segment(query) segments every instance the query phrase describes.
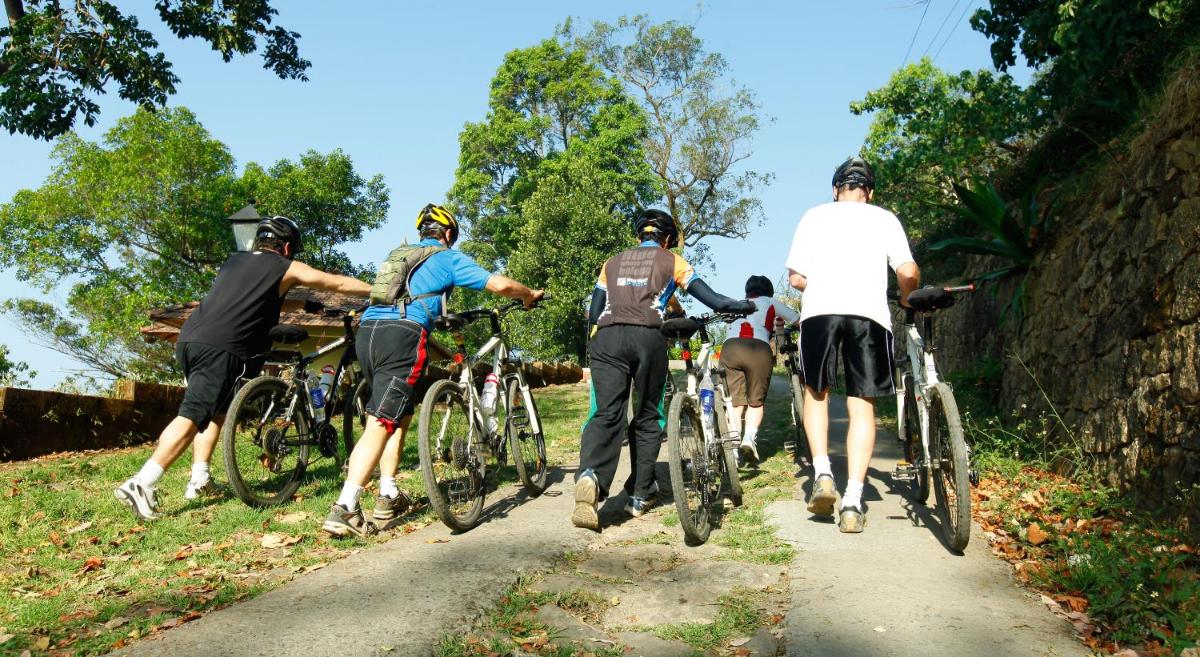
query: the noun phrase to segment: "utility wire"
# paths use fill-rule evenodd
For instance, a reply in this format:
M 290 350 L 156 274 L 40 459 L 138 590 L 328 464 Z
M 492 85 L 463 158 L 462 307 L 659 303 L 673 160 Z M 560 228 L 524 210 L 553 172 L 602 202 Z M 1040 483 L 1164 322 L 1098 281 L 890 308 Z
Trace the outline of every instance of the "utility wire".
M 955 2 L 947 13 L 937 30 L 922 53 L 921 57 L 927 55 L 932 46 L 937 40 L 950 17 L 954 12 L 962 0 L 955 0 Z
M 945 39 L 933 57 L 933 61 L 935 61 L 942 50 L 948 42 L 957 28 L 962 22 L 967 13 L 977 3 L 973 1 L 967 4 L 959 18 L 955 23 Z
M 925 0 L 925 7 L 907 50 L 903 61 L 902 66 L 907 63 L 911 51 L 930 6 L 933 0 Z

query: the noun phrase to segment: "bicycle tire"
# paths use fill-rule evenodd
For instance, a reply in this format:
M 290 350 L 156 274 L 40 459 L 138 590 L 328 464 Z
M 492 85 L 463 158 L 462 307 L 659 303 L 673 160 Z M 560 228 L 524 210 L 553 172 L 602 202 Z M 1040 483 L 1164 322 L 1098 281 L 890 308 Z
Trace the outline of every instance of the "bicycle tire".
M 743 500 L 743 493 L 738 470 L 738 453 L 739 446 L 729 444 L 725 438 L 729 435 L 728 420 L 723 399 L 716 399 L 714 406 L 714 418 L 720 444 L 722 458 L 718 466 L 722 471 L 722 479 L 724 490 L 728 490 L 728 497 L 735 507 L 741 507 Z
M 913 478 L 910 483 L 910 491 L 913 501 L 920 504 L 926 504 L 930 492 L 929 471 L 923 465 L 928 459 L 923 457 L 918 406 L 916 400 L 916 385 L 911 376 L 907 376 L 904 399 L 905 431 L 906 441 L 904 445 L 905 455 L 908 462 L 914 466 Z M 932 416 L 932 405 L 929 412 Z
M 337 453 L 337 461 L 339 469 L 345 467 L 359 437 L 366 427 L 366 408 L 370 398 L 370 382 L 363 378 L 354 387 L 352 393 L 345 398 L 342 414 L 342 441 L 345 453 Z
M 795 446 L 795 458 L 800 464 L 811 465 L 811 452 L 803 425 L 803 409 L 804 389 L 798 373 L 792 372 L 790 376 L 791 400 L 791 410 L 793 426 L 793 438 Z
M 526 408 L 518 379 L 510 378 L 506 386 L 507 414 L 505 421 L 505 428 L 514 465 L 520 480 L 526 491 L 533 496 L 538 496 L 545 490 L 548 473 L 548 467 L 544 435 L 542 431 L 533 432 L 530 428 L 532 424 L 531 420 L 536 420 L 540 428 L 541 422 L 533 396 L 530 394 L 531 406 Z
M 465 443 L 472 421 L 468 413 L 460 383 L 444 379 L 432 383 L 422 402 L 418 436 L 419 456 L 425 487 L 432 507 L 442 522 L 455 532 L 468 531 L 477 525 L 483 506 L 486 490 L 484 486 L 484 462 L 476 443 L 469 452 Z M 442 422 L 435 428 L 435 411 L 441 414 Z M 440 480 L 438 474 L 447 472 L 455 476 Z
M 711 532 L 711 501 L 709 491 L 712 487 L 710 469 L 704 466 L 696 467 L 697 458 L 702 463 L 708 463 L 697 401 L 691 395 L 679 394 L 673 399 L 668 415 L 667 438 L 671 486 L 686 544 L 699 545 L 706 542 Z
M 292 404 L 288 383 L 278 377 L 260 376 L 243 385 L 232 400 L 221 433 L 223 458 L 229 483 L 240 500 L 252 507 L 274 506 L 290 500 L 301 484 L 307 467 L 309 444 L 286 446 L 290 427 L 295 427 L 295 440 L 308 434 L 308 419 L 298 408 L 288 409 Z M 294 464 L 289 464 L 292 454 L 295 458 Z
M 937 383 L 930 390 L 930 441 L 931 455 L 936 459 L 939 466 L 934 472 L 933 484 L 944 538 L 951 551 L 961 552 L 969 542 L 971 522 L 969 468 L 966 446 L 957 405 L 951 387 L 944 383 Z

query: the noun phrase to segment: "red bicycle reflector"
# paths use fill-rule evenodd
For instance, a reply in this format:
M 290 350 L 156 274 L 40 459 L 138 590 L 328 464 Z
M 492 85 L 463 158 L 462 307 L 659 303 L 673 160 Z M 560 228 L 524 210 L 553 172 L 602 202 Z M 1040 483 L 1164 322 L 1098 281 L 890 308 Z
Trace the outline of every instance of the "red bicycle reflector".
M 682 358 L 686 360 L 691 360 L 692 355 L 690 351 L 683 351 L 682 354 Z
M 455 354 L 454 357 L 454 362 L 457 364 L 461 364 L 464 360 L 464 356 L 461 354 Z

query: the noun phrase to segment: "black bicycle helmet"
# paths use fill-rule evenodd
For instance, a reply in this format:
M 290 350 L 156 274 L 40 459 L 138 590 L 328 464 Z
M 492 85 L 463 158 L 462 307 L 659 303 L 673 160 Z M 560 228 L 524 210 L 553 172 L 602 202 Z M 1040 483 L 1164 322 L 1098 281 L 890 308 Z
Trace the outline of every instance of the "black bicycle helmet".
M 875 177 L 872 169 L 866 161 L 859 157 L 850 157 L 838 166 L 834 174 L 832 183 L 835 188 L 840 188 L 844 186 L 861 187 L 872 191 L 875 186 Z
M 663 234 L 667 234 L 666 249 L 674 248 L 680 244 L 682 228 L 672 215 L 667 212 L 656 209 L 646 209 L 639 214 L 634 221 L 635 234 L 640 241 L 646 233 L 652 233 L 652 239 L 658 240 L 659 236 Z
M 745 284 L 745 293 L 746 297 L 772 297 L 774 293 L 773 283 L 766 276 L 758 275 L 752 275 L 747 280 Z
M 290 245 L 292 255 L 300 253 L 303 249 L 300 228 L 296 222 L 286 216 L 278 215 L 263 219 L 259 222 L 256 234 L 256 238 L 272 238 L 279 239 Z

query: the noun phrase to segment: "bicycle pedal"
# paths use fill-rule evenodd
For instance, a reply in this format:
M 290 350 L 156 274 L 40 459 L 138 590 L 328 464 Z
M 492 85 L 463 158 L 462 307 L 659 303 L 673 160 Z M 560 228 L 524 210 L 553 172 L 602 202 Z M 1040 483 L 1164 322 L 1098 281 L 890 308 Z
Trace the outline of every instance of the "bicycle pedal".
M 906 462 L 901 462 L 896 465 L 892 472 L 893 479 L 903 481 L 910 481 L 915 478 L 917 471 L 915 467 L 911 464 Z

